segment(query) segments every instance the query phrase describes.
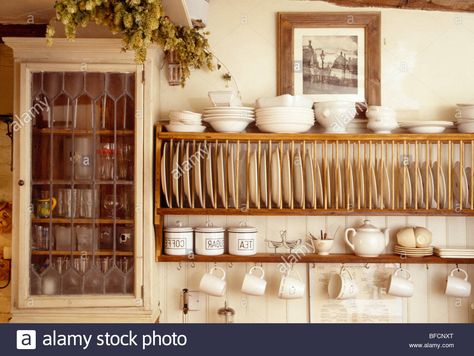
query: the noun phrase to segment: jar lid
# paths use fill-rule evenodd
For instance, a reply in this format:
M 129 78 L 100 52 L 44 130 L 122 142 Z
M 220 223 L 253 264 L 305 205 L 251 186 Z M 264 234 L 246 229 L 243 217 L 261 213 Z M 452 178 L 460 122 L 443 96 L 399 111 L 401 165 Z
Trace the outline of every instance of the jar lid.
M 182 224 L 179 220 L 177 221 L 175 226 L 169 226 L 164 228 L 164 231 L 167 232 L 192 232 L 193 230 L 193 228 L 192 227 L 182 226 Z
M 238 226 L 234 227 L 229 227 L 228 230 L 229 232 L 244 233 L 254 233 L 258 232 L 257 228 L 256 227 L 246 226 Z
M 199 227 L 196 227 L 195 230 L 197 232 L 208 232 L 210 233 L 223 232 L 225 231 L 223 227 L 204 226 L 203 226 Z

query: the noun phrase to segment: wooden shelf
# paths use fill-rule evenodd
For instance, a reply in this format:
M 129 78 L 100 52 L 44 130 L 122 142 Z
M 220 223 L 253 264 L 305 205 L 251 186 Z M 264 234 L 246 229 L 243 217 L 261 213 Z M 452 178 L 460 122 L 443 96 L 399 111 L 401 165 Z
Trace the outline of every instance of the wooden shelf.
M 454 141 L 470 141 L 474 140 L 474 134 L 467 134 L 455 132 L 451 133 L 433 134 L 417 134 L 403 133 L 385 134 L 363 133 L 332 134 L 316 133 L 286 134 L 245 132 L 243 133 L 222 133 L 214 132 L 192 133 L 164 132 L 157 131 L 156 138 L 164 140 L 170 140 L 207 141 L 223 140 L 244 142 L 247 141 L 294 141 L 298 142 L 305 141 L 331 141 L 329 142 L 340 141 L 342 144 L 344 141 L 379 142 L 383 141 L 389 143 L 393 141 L 397 142 L 402 141 L 439 142 Z
M 294 261 L 294 258 L 298 258 L 297 262 L 302 263 L 391 263 L 414 264 L 474 264 L 474 259 L 464 258 L 442 258 L 437 256 L 415 257 L 402 257 L 398 255 L 390 254 L 370 258 L 357 256 L 352 254 L 334 254 L 326 256 L 322 256 L 314 254 L 284 254 L 261 253 L 251 256 L 236 256 L 227 254 L 216 256 L 211 256 L 193 255 L 191 259 L 187 256 L 175 256 L 161 255 L 156 257 L 158 262 L 190 262 L 231 263 L 285 263 L 289 264 Z
M 91 135 L 108 136 L 114 136 L 115 134 L 118 136 L 134 136 L 134 130 L 104 130 L 100 129 L 95 131 L 95 132 L 91 129 L 82 129 L 62 128 L 36 128 L 32 130 L 34 134 L 47 135 L 51 134 L 58 135 L 71 135 L 74 133 L 75 136 L 87 136 Z
M 94 184 L 92 180 L 75 180 L 55 179 L 51 180 L 45 179 L 43 180 L 33 180 L 31 185 L 47 185 L 51 184 L 56 185 L 72 185 L 73 182 L 75 186 L 76 185 L 92 185 Z M 104 181 L 99 180 L 95 181 L 95 185 L 113 185 L 114 183 L 118 185 L 133 185 L 134 183 L 133 181 L 121 180 L 114 181 L 110 180 Z
M 316 209 L 308 208 L 304 209 L 300 208 L 291 209 L 287 208 L 280 209 L 276 208 L 269 209 L 265 208 L 260 209 L 256 208 L 251 208 L 247 209 L 243 208 L 239 209 L 231 208 L 226 209 L 224 208 L 170 208 L 159 208 L 155 211 L 157 215 L 249 215 L 272 216 L 278 216 L 282 215 L 287 216 L 326 216 L 341 215 L 345 216 L 350 215 L 390 215 L 395 216 L 416 215 L 469 216 L 474 215 L 474 210 L 468 209 L 457 210 L 441 209 L 426 209 L 422 208 L 416 209 L 398 209 L 394 210 L 388 209 L 354 209 L 350 210 L 342 208 L 338 209 L 326 209 L 320 208 Z
M 125 251 L 115 251 L 115 253 L 111 250 L 96 250 L 95 252 L 91 251 L 61 251 L 57 250 L 49 251 L 44 251 L 35 250 L 31 251 L 31 255 L 48 255 L 59 256 L 66 255 L 81 256 L 85 254 L 88 256 L 96 255 L 94 256 L 110 256 L 114 255 L 119 256 L 133 256 L 133 252 Z
M 135 220 L 129 219 L 102 219 L 104 218 L 96 219 L 72 218 L 51 218 L 53 219 L 45 218 L 31 218 L 32 223 L 49 224 L 47 223 L 60 224 L 70 224 L 71 222 L 75 224 L 113 224 L 114 222 L 117 224 L 133 224 Z

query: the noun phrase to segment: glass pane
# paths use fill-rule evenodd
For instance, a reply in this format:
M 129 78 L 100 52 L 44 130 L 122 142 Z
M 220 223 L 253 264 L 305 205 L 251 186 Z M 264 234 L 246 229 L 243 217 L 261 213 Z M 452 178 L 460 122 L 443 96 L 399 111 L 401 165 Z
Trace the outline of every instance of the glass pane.
M 33 111 L 32 150 L 32 201 L 30 293 L 36 295 L 120 294 L 132 294 L 134 290 L 134 179 L 134 157 L 135 73 L 40 72 L 33 73 L 31 86 Z

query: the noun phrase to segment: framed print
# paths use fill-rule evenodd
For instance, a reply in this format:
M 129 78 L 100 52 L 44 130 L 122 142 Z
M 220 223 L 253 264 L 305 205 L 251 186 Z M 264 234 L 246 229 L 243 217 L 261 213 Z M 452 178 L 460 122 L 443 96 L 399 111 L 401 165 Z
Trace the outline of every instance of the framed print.
M 380 12 L 363 12 L 347 13 L 338 12 L 336 13 L 278 13 L 278 34 L 277 73 L 278 95 L 287 94 L 310 96 L 314 102 L 342 100 L 367 103 L 369 105 L 380 105 Z

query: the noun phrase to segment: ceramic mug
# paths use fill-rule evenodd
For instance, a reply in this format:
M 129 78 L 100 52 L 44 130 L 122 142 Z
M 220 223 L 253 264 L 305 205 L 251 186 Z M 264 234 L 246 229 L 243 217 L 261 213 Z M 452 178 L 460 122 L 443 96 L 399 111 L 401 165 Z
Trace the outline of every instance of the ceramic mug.
M 414 290 L 414 285 L 411 279 L 411 275 L 408 270 L 403 269 L 398 267 L 390 277 L 388 281 L 387 289 L 387 293 L 394 296 L 405 297 L 412 297 Z M 399 276 L 405 271 L 406 277 Z
M 207 273 L 205 273 L 201 279 L 199 287 L 200 291 L 204 292 L 210 295 L 217 296 L 219 297 L 224 295 L 226 290 L 226 280 L 225 282 L 226 273 L 223 268 L 218 267 L 214 267 Z M 217 277 L 217 276 L 213 274 L 216 270 L 221 272 L 221 277 Z
M 297 271 L 295 271 L 297 278 L 290 276 L 291 270 L 287 270 L 289 271 L 282 277 L 280 284 L 279 290 L 278 297 L 282 299 L 296 299 L 300 298 L 304 296 L 305 289 L 305 285 Z
M 397 233 L 397 241 L 398 245 L 405 247 L 415 248 L 417 246 L 416 241 L 415 233 L 413 228 L 411 227 L 401 228 Z
M 468 280 L 468 275 L 466 271 L 462 269 L 458 268 L 454 268 L 451 272 L 447 279 L 445 294 L 449 296 L 458 297 L 469 297 L 471 293 L 471 284 Z M 456 271 L 460 272 L 464 274 L 464 278 L 453 276 Z
M 352 298 L 356 296 L 358 292 L 358 288 L 354 280 L 350 271 L 342 267 L 340 273 L 335 273 L 331 275 L 328 286 L 328 293 L 330 298 L 339 299 L 347 299 Z
M 243 282 L 241 289 L 243 293 L 251 295 L 259 296 L 264 295 L 267 283 L 264 277 L 264 271 L 262 267 L 258 266 L 253 266 L 245 276 Z M 260 276 L 258 277 L 252 273 L 255 271 L 260 271 Z
M 329 239 L 321 240 L 323 239 L 319 239 L 314 241 L 314 247 L 317 252 L 318 255 L 329 255 L 330 253 L 330 251 L 333 245 L 334 240 L 333 239 Z

